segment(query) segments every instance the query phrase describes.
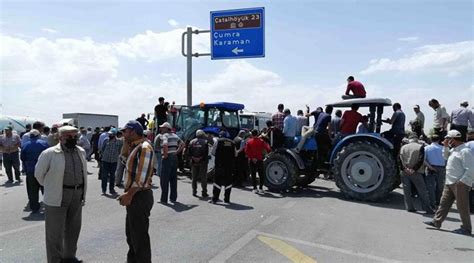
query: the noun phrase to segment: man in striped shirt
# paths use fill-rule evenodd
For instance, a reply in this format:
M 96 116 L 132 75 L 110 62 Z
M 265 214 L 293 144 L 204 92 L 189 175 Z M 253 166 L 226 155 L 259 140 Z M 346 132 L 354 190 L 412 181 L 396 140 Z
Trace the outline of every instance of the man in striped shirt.
M 125 192 L 118 199 L 121 205 L 126 206 L 126 231 L 127 241 L 129 248 L 127 256 L 127 262 L 151 262 L 151 255 L 150 238 L 148 233 L 150 212 L 154 203 L 153 194 L 151 188 L 151 182 L 154 164 L 154 154 L 152 145 L 143 136 L 143 127 L 138 121 L 130 121 L 124 126 L 123 133 L 125 140 L 130 146 L 130 152 L 127 159 L 126 164 Z
M 181 152 L 184 147 L 184 144 L 181 140 L 176 134 L 171 131 L 171 125 L 167 122 L 166 122 L 159 126 L 161 134 L 161 145 L 162 162 L 161 169 L 160 184 L 162 191 L 160 202 L 163 204 L 168 204 L 168 191 L 170 201 L 174 203 L 177 199 L 177 171 L 178 159 L 177 154 Z

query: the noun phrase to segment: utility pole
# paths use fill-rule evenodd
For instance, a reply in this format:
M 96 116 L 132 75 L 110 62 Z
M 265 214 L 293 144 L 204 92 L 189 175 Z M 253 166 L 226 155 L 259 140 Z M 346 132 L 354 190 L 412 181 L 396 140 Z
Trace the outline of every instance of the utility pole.
M 211 30 L 192 30 L 192 27 L 187 27 L 187 31 L 182 33 L 182 55 L 187 58 L 187 106 L 191 106 L 192 104 L 192 59 L 194 55 L 194 57 L 205 56 L 209 56 L 212 54 L 208 53 L 200 53 L 202 54 L 196 53 L 192 54 L 192 34 L 207 33 L 211 32 L 209 31 Z M 186 54 L 184 51 L 184 47 L 185 43 L 184 39 L 186 35 Z

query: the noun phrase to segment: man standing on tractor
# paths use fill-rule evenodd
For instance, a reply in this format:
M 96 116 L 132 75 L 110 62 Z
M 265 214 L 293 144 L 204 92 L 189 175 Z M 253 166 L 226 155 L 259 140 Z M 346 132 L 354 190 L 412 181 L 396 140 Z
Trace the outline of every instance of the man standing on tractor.
M 402 141 L 405 135 L 405 115 L 401 108 L 400 103 L 394 103 L 392 107 L 394 112 L 392 117 L 381 121 L 391 124 L 392 128 L 388 131 L 383 133 L 384 137 L 391 141 L 394 147 L 394 155 L 397 159 L 399 154 Z
M 432 107 L 435 112 L 434 115 L 434 120 L 433 127 L 436 134 L 443 140 L 446 135 L 447 131 L 447 127 L 450 116 L 448 114 L 445 107 L 441 105 L 440 104 L 437 99 L 431 99 L 429 102 L 429 106 Z
M 289 109 L 285 109 L 284 112 L 285 116 L 283 128 L 283 133 L 285 137 L 285 147 L 289 149 L 293 147 L 294 143 L 295 135 L 296 137 L 298 123 L 297 118 L 291 115 L 291 111 Z
M 233 141 L 225 137 L 227 133 L 226 131 L 222 131 L 218 134 L 220 138 L 217 141 L 217 146 L 213 149 L 215 157 L 215 175 L 213 189 L 213 196 L 210 202 L 214 204 L 218 201 L 221 190 L 224 190 L 224 203 L 230 203 L 230 197 L 232 186 L 233 180 L 232 176 L 233 172 L 233 166 L 235 163 L 235 147 Z
M 168 109 L 165 105 L 165 99 L 162 97 L 160 97 L 159 100 L 159 104 L 156 105 L 154 109 L 155 116 L 156 120 L 155 127 L 157 127 L 161 125 L 165 122 L 167 121 L 167 113 Z
M 412 126 L 412 130 L 417 134 L 418 138 L 425 137 L 424 132 L 424 125 L 425 119 L 424 115 L 420 110 L 420 106 L 418 105 L 414 105 L 413 109 L 416 114 L 416 118 L 414 120 L 410 121 L 410 125 Z
M 283 113 L 284 107 L 284 105 L 283 104 L 279 104 L 277 108 L 279 110 L 274 114 L 272 115 L 272 119 L 273 125 L 277 128 L 281 130 L 283 130 L 283 123 L 285 118 L 285 114 Z
M 362 83 L 358 81 L 355 80 L 353 76 L 349 76 L 347 79 L 348 84 L 346 90 L 345 95 L 342 96 L 342 99 L 347 100 L 345 99 L 361 98 L 365 98 L 366 96 L 366 92 L 364 87 Z M 350 94 L 351 90 L 353 94 Z
M 451 124 L 450 129 L 453 130 L 453 129 L 458 130 L 461 134 L 464 141 L 465 143 L 467 140 L 467 136 L 468 126 L 469 122 L 473 128 L 474 126 L 474 116 L 470 109 L 468 107 L 469 105 L 467 101 L 465 101 L 460 103 L 460 107 L 457 109 L 452 111 L 450 120 Z
M 318 147 L 318 167 L 320 168 L 324 166 L 325 161 L 327 161 L 329 152 L 332 145 L 331 139 L 329 135 L 328 126 L 331 120 L 331 115 L 333 110 L 333 106 L 326 106 L 325 111 L 319 115 L 318 120 L 316 124 L 316 132 L 315 137 Z

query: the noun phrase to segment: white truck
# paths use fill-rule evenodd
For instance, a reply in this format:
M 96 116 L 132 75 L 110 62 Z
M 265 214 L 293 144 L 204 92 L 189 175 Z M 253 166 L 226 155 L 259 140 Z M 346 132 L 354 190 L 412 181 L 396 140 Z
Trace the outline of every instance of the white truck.
M 79 127 L 92 127 L 93 129 L 96 127 L 102 127 L 111 126 L 118 127 L 118 115 L 95 114 L 93 113 L 64 113 L 63 118 L 58 124 L 63 125 L 61 124 L 67 123 L 74 126 Z
M 242 129 L 251 130 L 256 129 L 259 131 L 266 127 L 266 123 L 267 121 L 272 119 L 272 115 L 271 113 L 263 112 L 257 112 L 241 111 L 239 115 L 241 123 L 241 127 Z

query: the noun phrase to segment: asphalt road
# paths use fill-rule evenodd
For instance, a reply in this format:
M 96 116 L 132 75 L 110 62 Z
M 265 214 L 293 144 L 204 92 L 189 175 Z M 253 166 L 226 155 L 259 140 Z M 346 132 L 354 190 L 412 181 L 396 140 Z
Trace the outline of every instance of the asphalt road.
M 155 202 L 150 219 L 150 232 L 154 262 L 391 262 L 472 262 L 474 255 L 474 238 L 449 232 L 460 225 L 459 216 L 454 208 L 440 231 L 426 228 L 422 222 L 430 219 L 421 213 L 409 213 L 404 210 L 401 189 L 397 189 L 387 200 L 377 203 L 362 203 L 342 199 L 334 182 L 317 179 L 310 187 L 285 194 L 266 193 L 262 195 L 253 194 L 250 187 L 243 189 L 233 189 L 230 206 L 220 203 L 213 205 L 202 199 L 191 196 L 190 179 L 181 176 L 178 185 L 178 203 L 166 206 L 159 203 L 160 188 L 154 189 Z M 125 239 L 125 210 L 111 197 L 101 196 L 100 183 L 97 179 L 97 170 L 94 163 L 89 163 L 90 172 L 87 202 L 83 210 L 83 224 L 78 246 L 77 256 L 87 262 L 125 262 L 128 248 Z M 10 186 L 4 184 L 7 176 L 0 176 L 0 262 L 45 262 L 44 214 L 33 215 L 24 209 L 27 202 L 25 183 Z M 158 178 L 154 177 L 154 183 L 158 185 Z

